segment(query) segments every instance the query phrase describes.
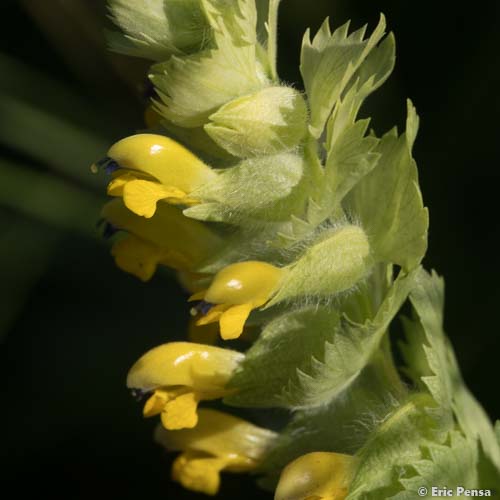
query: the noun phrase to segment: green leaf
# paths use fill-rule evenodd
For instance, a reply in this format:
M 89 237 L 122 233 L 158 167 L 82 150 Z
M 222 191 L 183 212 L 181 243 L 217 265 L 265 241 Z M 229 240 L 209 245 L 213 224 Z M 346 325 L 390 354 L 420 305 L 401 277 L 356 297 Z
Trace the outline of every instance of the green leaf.
M 368 119 L 354 123 L 344 128 L 335 139 L 331 138 L 329 146 L 325 168 L 325 184 L 328 184 L 331 194 L 332 212 L 334 207 L 339 205 L 343 199 L 362 178 L 375 168 L 380 156 L 375 150 L 379 140 L 374 137 L 365 137 L 365 133 L 369 123 Z M 331 124 L 335 124 L 334 113 L 329 123 L 329 129 Z
M 316 176 L 305 214 L 293 214 L 288 223 L 280 230 L 276 246 L 288 247 L 306 238 L 315 231 L 317 227 L 331 217 L 334 220 L 343 216 L 340 206 L 343 199 L 358 182 L 375 167 L 380 156 L 375 150 L 379 141 L 375 136 L 364 137 L 370 121 L 364 120 L 356 122 L 356 117 L 364 100 L 385 81 L 393 69 L 395 56 L 395 45 L 394 38 L 391 33 L 382 43 L 371 51 L 352 78 L 345 91 L 336 103 L 328 121 L 326 139 L 326 164 L 324 170 L 315 154 L 309 156 L 308 161 L 315 172 Z
M 207 203 L 194 206 L 185 210 L 185 214 L 194 218 L 213 220 L 223 220 L 227 222 L 237 222 L 250 217 L 256 219 L 260 217 L 267 221 L 286 216 L 289 210 L 289 206 L 300 201 L 300 197 L 295 196 L 299 184 L 302 178 L 303 170 L 303 164 L 300 156 L 290 153 L 263 156 L 242 161 L 237 166 L 221 171 L 215 180 L 196 191 L 192 195 Z
M 100 208 L 104 199 L 47 173 L 36 172 L 20 164 L 0 159 L 0 206 L 4 206 L 44 223 L 63 229 L 74 231 L 87 236 L 94 237 L 98 234 L 94 227 L 100 216 Z
M 228 403 L 239 406 L 304 408 L 320 406 L 329 402 L 354 381 L 375 353 L 390 322 L 405 299 L 413 283 L 413 275 L 399 277 L 386 295 L 376 314 L 361 325 L 335 309 L 326 307 L 312 307 L 288 313 L 268 324 L 258 339 L 246 354 L 245 360 L 230 382 L 230 386 L 239 391 L 226 399 Z M 356 296 L 351 301 L 359 300 Z
M 320 138 L 326 122 L 333 108 L 353 76 L 372 49 L 376 46 L 383 36 L 385 31 L 385 18 L 381 16 L 379 23 L 370 37 L 364 41 L 366 26 L 348 35 L 349 23 L 338 28 L 332 35 L 327 18 L 311 42 L 309 29 L 305 34 L 302 45 L 300 68 L 309 102 L 311 112 L 310 131 L 314 138 Z
M 267 81 L 263 73 L 258 67 L 256 52 L 256 22 L 257 14 L 254 0 L 240 0 L 233 2 L 222 0 L 202 0 L 203 9 L 214 32 L 214 41 L 215 47 L 186 57 L 173 57 L 163 64 L 154 66 L 150 77 L 162 101 L 155 103 L 156 107 L 165 118 L 176 125 L 191 128 L 201 126 L 208 122 L 208 117 L 222 105 L 235 98 L 255 91 L 263 87 Z
M 230 37 L 234 46 L 247 45 L 255 45 L 257 41 L 256 37 L 257 15 L 255 0 L 199 0 L 203 7 L 205 13 L 212 28 L 223 36 Z
M 421 447 L 432 442 L 427 438 L 429 431 L 433 426 L 433 421 L 426 411 L 429 404 L 430 395 L 425 394 L 413 394 L 382 421 L 375 431 L 371 434 L 367 442 L 357 454 L 359 465 L 349 489 L 349 493 L 345 500 L 367 500 L 373 498 L 386 499 L 404 489 L 399 481 L 401 474 L 417 460 L 421 459 L 422 455 Z
M 478 458 L 477 441 L 465 439 L 459 432 L 454 431 L 450 435 L 450 444 L 442 445 L 433 443 L 427 445 L 425 450 L 427 457 L 414 462 L 411 467 L 418 474 L 408 479 L 402 477 L 401 482 L 405 490 L 389 498 L 392 500 L 414 500 L 418 495 L 418 489 L 425 486 L 430 493 L 433 486 L 445 487 L 455 493 L 458 486 L 470 489 L 479 487 L 477 464 Z M 450 498 L 463 498 L 463 495 L 454 495 Z
M 294 412 L 292 419 L 282 431 L 260 468 L 267 476 L 259 482 L 266 488 L 274 488 L 283 467 L 303 454 L 319 450 L 350 454 L 354 454 L 363 444 L 379 423 L 394 411 L 407 392 L 400 385 L 394 383 L 393 376 L 387 372 L 384 356 L 380 350 L 374 359 L 348 387 L 329 403 L 316 408 Z
M 459 370 L 453 350 L 443 330 L 444 282 L 434 273 L 430 275 L 421 269 L 416 276 L 416 286 L 409 296 L 417 317 L 413 322 L 406 320 L 407 345 L 401 347 L 409 368 L 409 372 L 417 384 L 424 384 L 438 406 L 434 413 L 448 414 L 448 421 L 452 412 L 466 437 L 479 440 L 485 452 L 500 469 L 500 448 L 497 442 L 495 432 L 485 412 L 466 387 Z
M 111 49 L 124 54 L 159 61 L 166 61 L 171 55 L 198 50 L 210 39 L 210 32 L 208 24 L 200 5 L 200 0 L 184 0 L 180 2 L 176 0 L 109 0 L 108 4 L 113 20 L 121 29 L 125 33 L 109 33 L 109 40 Z
M 377 166 L 359 182 L 349 194 L 346 201 L 346 208 L 349 213 L 358 218 L 364 229 L 372 236 L 371 243 L 376 257 L 382 261 L 395 263 L 408 270 L 417 266 L 425 253 L 427 246 L 428 212 L 424 207 L 418 183 L 417 169 L 409 147 L 411 140 L 404 134 L 399 138 L 394 130 L 384 136 L 374 151 L 380 155 Z M 416 117 L 409 103 L 407 128 L 414 134 Z
M 232 155 L 240 157 L 252 157 L 289 151 L 297 147 L 304 137 L 306 133 L 307 109 L 303 98 L 300 93 L 290 87 L 282 86 L 272 86 L 255 93 L 238 98 L 225 104 L 215 113 L 210 116 L 210 122 L 204 128 L 213 140 Z
M 216 34 L 217 48 L 184 57 L 173 56 L 168 62 L 153 67 L 150 77 L 160 97 L 162 102 L 156 102 L 155 106 L 166 119 L 177 125 L 190 128 L 204 125 L 208 121 L 208 117 L 216 111 L 221 105 L 242 95 L 248 94 L 262 88 L 264 84 L 257 72 L 255 53 L 255 46 L 251 45 L 234 46 L 227 36 Z

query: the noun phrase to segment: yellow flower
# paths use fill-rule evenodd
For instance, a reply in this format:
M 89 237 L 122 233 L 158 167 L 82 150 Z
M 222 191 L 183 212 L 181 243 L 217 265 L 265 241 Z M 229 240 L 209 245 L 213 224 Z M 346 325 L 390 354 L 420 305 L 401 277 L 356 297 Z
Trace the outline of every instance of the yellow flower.
M 168 429 L 179 429 L 196 426 L 198 420 L 197 407 L 200 400 L 208 400 L 220 398 L 230 393 L 225 386 L 231 375 L 244 356 L 242 353 L 216 347 L 185 342 L 174 342 L 161 345 L 147 352 L 133 365 L 128 374 L 127 385 L 137 396 L 153 393 L 146 402 L 143 411 L 145 418 L 160 414 L 163 425 Z
M 189 195 L 197 188 L 212 180 L 216 177 L 216 173 L 188 150 L 175 141 L 165 136 L 154 134 L 137 134 L 118 141 L 109 150 L 105 159 L 92 166 L 93 172 L 97 171 L 97 166 L 104 166 L 107 171 L 114 176 L 108 187 L 108 193 L 112 196 L 123 196 L 125 205 L 136 214 L 148 218 L 152 217 L 156 210 L 157 202 L 161 200 L 173 204 L 191 205 L 198 202 Z
M 201 300 L 200 304 L 191 310 L 193 314 L 200 312 L 204 315 L 197 322 L 198 326 L 214 322 L 219 320 L 221 337 L 225 339 L 232 339 L 237 338 L 241 335 L 245 323 L 251 311 L 265 304 L 276 291 L 282 279 L 284 270 L 264 262 L 254 261 L 249 261 L 229 265 L 217 273 L 208 289 L 190 296 L 190 300 Z
M 154 216 L 148 220 L 136 215 L 126 208 L 121 199 L 117 199 L 106 204 L 102 211 L 102 218 L 116 230 L 124 230 L 128 235 L 114 243 L 111 252 L 118 267 L 123 270 L 136 276 L 144 281 L 148 281 L 153 275 L 158 265 L 162 264 L 177 270 L 188 271 L 194 270 L 202 261 L 214 253 L 221 243 L 220 238 L 200 222 L 187 218 L 175 207 L 164 204 L 159 205 Z
M 346 498 L 355 463 L 354 456 L 327 452 L 314 452 L 302 456 L 287 465 L 282 472 L 275 494 L 275 500 L 342 500 Z
M 156 429 L 155 440 L 167 449 L 182 451 L 173 464 L 172 471 L 173 479 L 181 483 L 185 488 L 211 495 L 215 495 L 219 488 L 221 471 L 242 472 L 254 469 L 261 461 L 267 448 L 276 437 L 274 432 L 254 425 L 241 419 L 218 411 L 202 408 L 199 412 L 199 422 L 195 428 L 175 431 L 168 431 L 160 426 Z

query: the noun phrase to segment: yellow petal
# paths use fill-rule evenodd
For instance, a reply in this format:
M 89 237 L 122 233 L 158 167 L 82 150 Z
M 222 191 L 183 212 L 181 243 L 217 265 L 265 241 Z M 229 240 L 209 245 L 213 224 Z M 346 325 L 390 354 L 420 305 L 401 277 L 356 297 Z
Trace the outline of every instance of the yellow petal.
M 258 261 L 249 261 L 232 264 L 224 268 L 216 274 L 212 282 L 205 295 L 205 301 L 217 304 L 227 303 L 225 304 L 238 305 L 260 302 L 261 305 L 268 300 L 278 288 L 284 272 L 282 269 L 267 263 Z
M 174 187 L 164 186 L 157 182 L 146 180 L 138 179 L 127 182 L 123 187 L 123 196 L 124 202 L 127 208 L 138 215 L 150 218 L 153 216 L 156 210 L 156 205 L 159 200 L 166 199 L 185 199 L 186 193 Z
M 162 412 L 165 405 L 169 399 L 168 393 L 162 390 L 155 390 L 153 394 L 146 402 L 143 409 L 143 413 L 144 417 L 151 417 L 159 414 Z
M 157 246 L 132 235 L 130 235 L 112 244 L 111 254 L 115 259 L 116 265 L 125 272 L 132 274 L 145 282 L 149 280 L 154 274 L 161 259 L 161 251 Z
M 157 246 L 165 257 L 161 260 L 177 260 L 176 268 L 193 270 L 201 261 L 205 260 L 220 248 L 222 241 L 220 237 L 202 223 L 184 216 L 181 210 L 166 203 L 158 203 L 153 217 L 147 219 L 134 213 L 127 208 L 120 197 L 107 203 L 102 209 L 102 217 L 115 226 Z M 166 263 L 171 266 L 171 261 Z
M 210 495 L 214 495 L 218 492 L 220 484 L 220 471 L 225 467 L 227 460 L 222 458 L 204 457 L 199 454 L 187 452 L 180 455 L 174 462 L 172 468 L 172 478 L 176 481 L 180 482 L 186 489 L 203 493 Z
M 219 320 L 221 337 L 225 340 L 234 339 L 239 337 L 243 331 L 244 325 L 252 309 L 252 304 L 243 304 L 231 307 L 221 315 Z
M 167 429 L 172 430 L 195 427 L 198 421 L 197 408 L 200 397 L 198 393 L 190 391 L 175 398 L 167 402 L 164 407 L 161 416 L 162 425 Z
M 318 498 L 332 500 L 344 500 L 348 493 L 348 489 L 355 463 L 354 457 L 342 454 L 326 452 L 314 452 L 302 456 L 287 465 L 282 472 L 275 496 L 275 500 L 304 500 Z
M 155 429 L 155 441 L 167 449 L 183 451 L 189 450 L 220 458 L 228 457 L 227 469 L 234 471 L 246 471 L 254 469 L 262 459 L 272 443 L 277 437 L 276 433 L 267 429 L 256 426 L 242 419 L 220 411 L 204 408 L 200 408 L 198 412 L 199 419 L 196 427 L 174 431 L 168 431 L 160 425 Z
M 206 325 L 213 322 L 218 321 L 222 314 L 222 313 L 226 311 L 230 306 L 225 304 L 218 304 L 210 309 L 207 314 L 203 315 L 197 320 L 196 325 L 200 326 L 201 325 Z
M 111 196 L 123 196 L 123 189 L 125 185 L 129 182 L 137 179 L 138 177 L 131 173 L 124 173 L 121 171 L 117 171 L 121 173 L 111 180 L 108 185 L 107 190 L 107 194 Z

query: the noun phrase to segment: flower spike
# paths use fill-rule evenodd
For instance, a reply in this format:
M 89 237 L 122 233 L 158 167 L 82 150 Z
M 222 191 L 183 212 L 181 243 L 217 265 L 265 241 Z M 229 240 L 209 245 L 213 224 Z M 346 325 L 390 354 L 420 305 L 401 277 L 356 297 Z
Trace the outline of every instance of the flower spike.
M 244 357 L 242 353 L 216 347 L 185 342 L 172 342 L 157 347 L 147 352 L 130 369 L 127 379 L 127 387 L 139 394 L 152 394 L 146 402 L 143 411 L 145 418 L 160 414 L 164 427 L 171 430 L 197 426 L 197 406 L 200 401 L 220 398 L 230 393 L 225 386 L 233 372 Z
M 276 437 L 274 432 L 254 425 L 241 419 L 216 410 L 206 409 L 200 409 L 198 425 L 194 428 L 172 431 L 166 430 L 159 425 L 155 432 L 155 440 L 169 450 L 175 450 L 183 452 L 175 459 L 172 469 L 173 479 L 181 483 L 185 488 L 211 495 L 215 495 L 219 489 L 220 481 L 220 472 L 224 470 L 232 472 L 244 472 L 252 470 L 261 462 L 266 450 Z
M 193 295 L 189 300 L 201 300 L 201 304 L 191 310 L 195 315 L 199 310 L 204 315 L 197 321 L 197 325 L 203 325 L 218 321 L 220 325 L 220 331 L 222 339 L 232 339 L 237 338 L 241 335 L 245 323 L 251 311 L 265 304 L 276 291 L 283 276 L 284 270 L 267 263 L 256 261 L 248 261 L 230 265 L 218 272 L 207 290 Z

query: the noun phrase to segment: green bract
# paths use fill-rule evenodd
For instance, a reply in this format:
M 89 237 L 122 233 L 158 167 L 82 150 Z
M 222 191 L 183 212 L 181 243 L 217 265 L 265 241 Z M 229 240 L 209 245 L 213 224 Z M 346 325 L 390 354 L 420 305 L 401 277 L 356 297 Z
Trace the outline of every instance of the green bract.
M 269 87 L 253 94 L 239 98 L 224 105 L 217 112 L 210 116 L 210 123 L 205 125 L 205 129 L 215 142 L 232 154 L 241 157 L 247 157 L 278 153 L 284 151 L 290 150 L 299 145 L 306 132 L 307 108 L 302 96 L 296 90 L 286 87 Z
M 367 37 L 365 27 L 350 33 L 348 23 L 332 32 L 327 19 L 313 38 L 305 33 L 299 58 L 304 92 L 282 84 L 276 70 L 278 0 L 242 0 L 156 1 L 109 0 L 112 17 L 123 32 L 113 44 L 116 50 L 155 60 L 148 75 L 157 92 L 151 103 L 162 125 L 156 132 L 175 137 L 209 166 L 210 180 L 197 184 L 176 210 L 209 226 L 224 242 L 183 280 L 197 292 L 191 299 L 202 301 L 191 310 L 200 326 L 210 323 L 225 330 L 227 338 L 241 337 L 253 342 L 219 397 L 228 405 L 257 408 L 277 407 L 291 411 L 290 417 L 257 465 L 263 487 L 274 488 L 286 465 L 302 455 L 318 451 L 354 455 L 348 491 L 334 493 L 337 500 L 413 500 L 419 487 L 437 486 L 500 489 L 500 425 L 496 433 L 482 408 L 464 385 L 452 348 L 443 330 L 443 281 L 420 266 L 427 248 L 428 212 L 423 203 L 413 149 L 420 123 L 414 105 L 408 100 L 406 130 L 380 133 L 370 129 L 370 119 L 357 117 L 365 100 L 387 80 L 395 63 L 395 38 L 386 32 L 385 17 Z M 413 317 L 402 319 L 406 340 L 400 347 L 402 367 L 395 366 L 390 336 L 391 324 L 408 298 Z M 155 194 L 158 205 L 175 199 L 175 186 L 163 187 L 151 178 L 130 180 Z M 194 465 L 181 455 L 174 477 Z M 170 395 L 161 390 L 150 405 L 167 404 Z M 164 254 L 154 256 L 159 264 L 168 260 Z M 146 254 L 146 245 L 135 245 Z

